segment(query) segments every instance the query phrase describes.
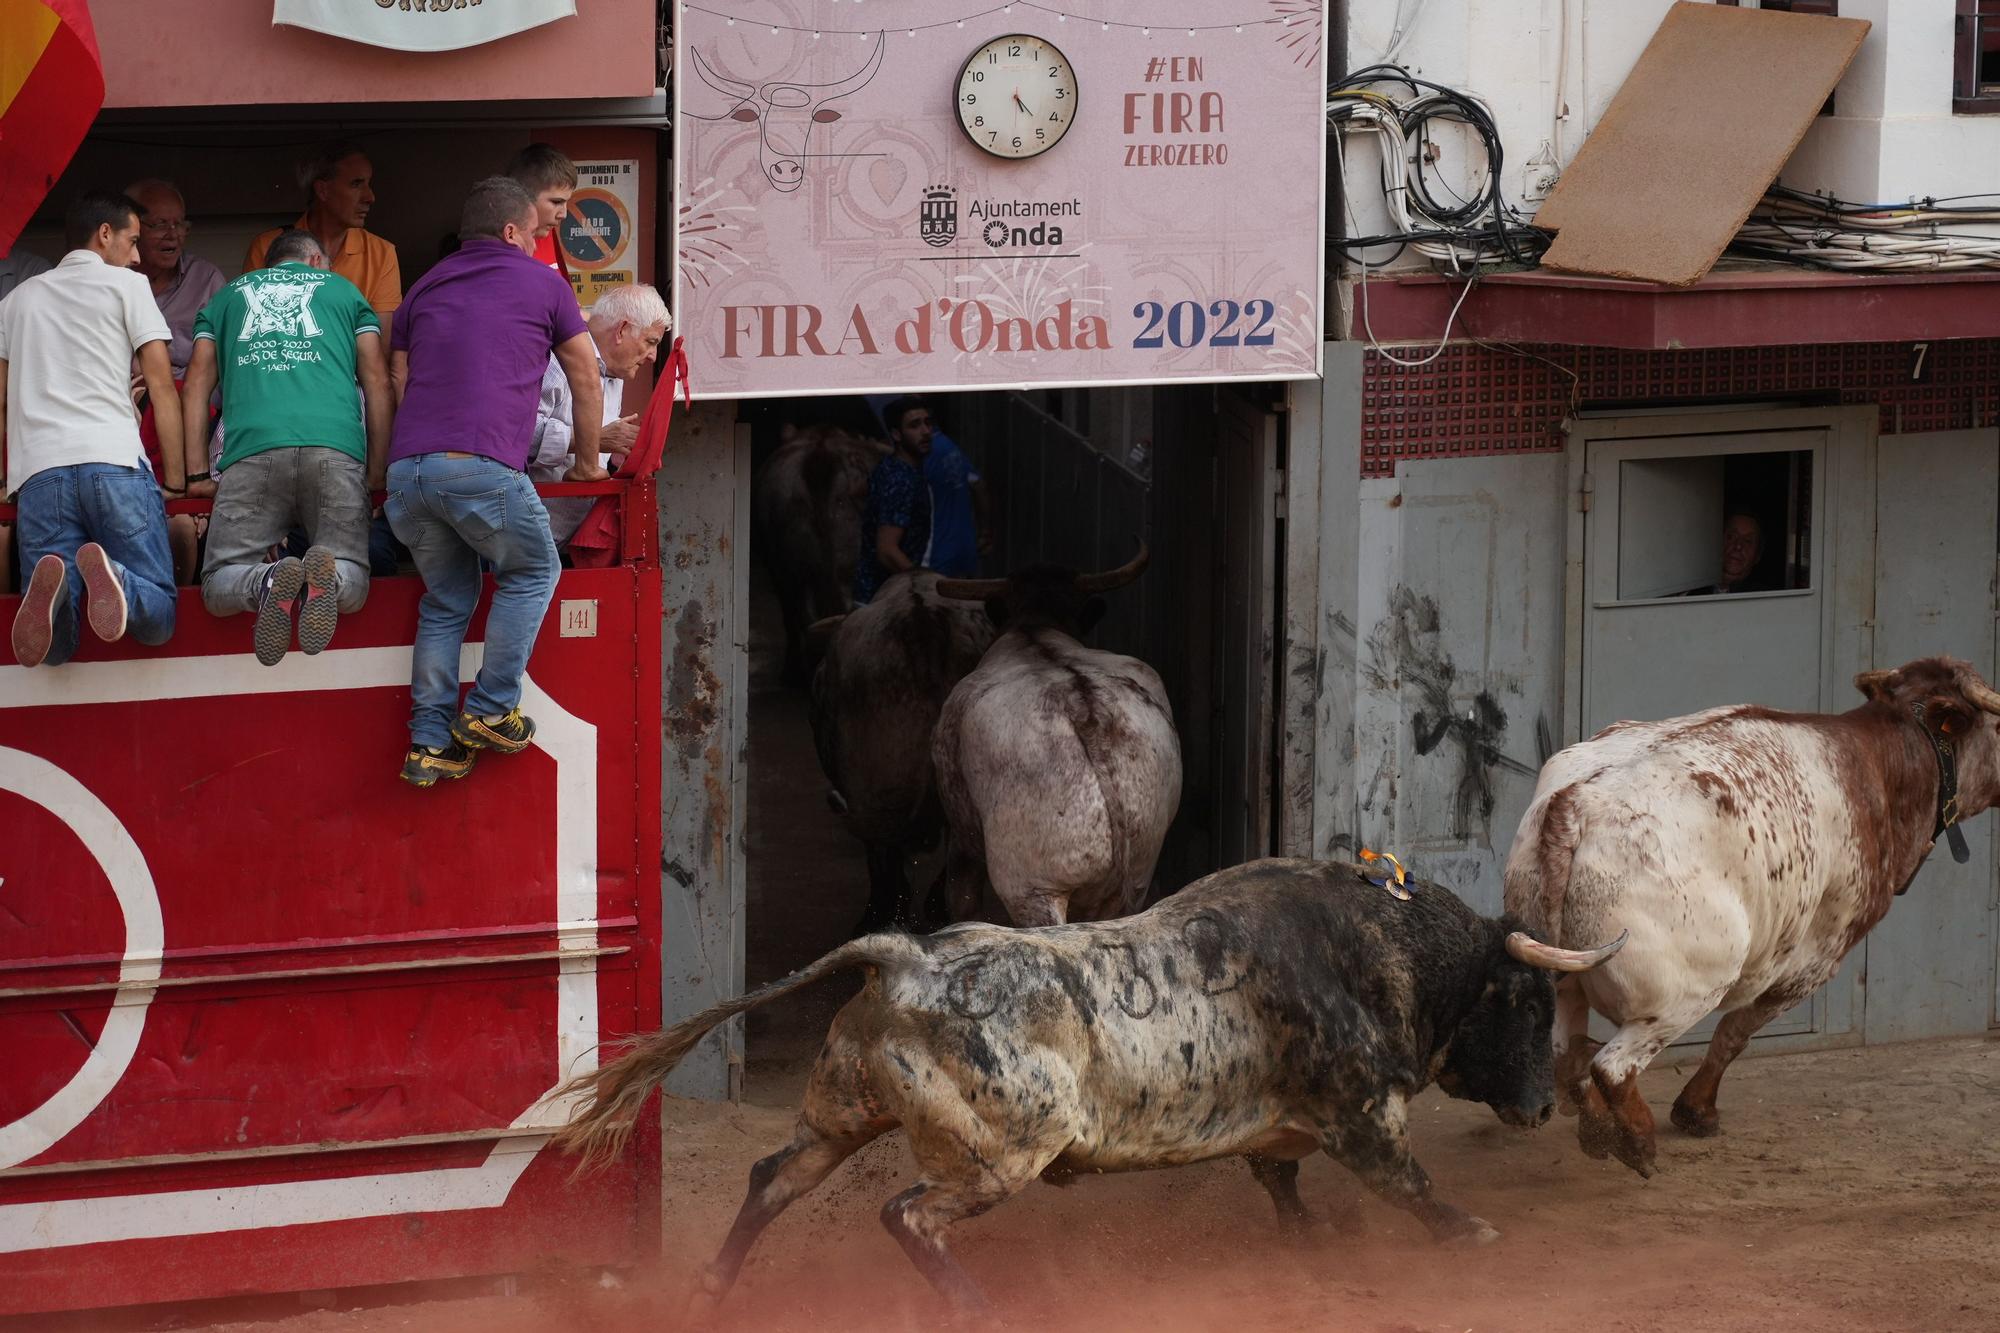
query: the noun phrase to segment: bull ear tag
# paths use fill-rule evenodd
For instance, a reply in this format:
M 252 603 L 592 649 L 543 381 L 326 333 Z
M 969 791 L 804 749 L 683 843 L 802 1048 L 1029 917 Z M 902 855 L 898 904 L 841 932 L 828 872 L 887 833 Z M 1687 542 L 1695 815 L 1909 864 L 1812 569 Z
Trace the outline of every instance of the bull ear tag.
M 1413 895 L 1405 885 L 1407 872 L 1398 859 L 1391 853 L 1378 853 L 1363 847 L 1359 853 L 1364 862 L 1386 861 L 1393 870 L 1385 869 L 1382 878 L 1366 877 L 1369 883 L 1384 888 L 1395 898 L 1401 901 L 1409 901 Z

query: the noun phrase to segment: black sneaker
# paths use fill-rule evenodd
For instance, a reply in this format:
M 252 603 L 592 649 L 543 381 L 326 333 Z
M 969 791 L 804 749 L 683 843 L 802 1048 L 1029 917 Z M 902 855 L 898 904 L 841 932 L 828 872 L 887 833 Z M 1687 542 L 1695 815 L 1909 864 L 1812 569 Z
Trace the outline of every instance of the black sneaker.
M 535 733 L 535 722 L 523 714 L 517 706 L 498 720 L 489 722 L 481 716 L 462 711 L 451 725 L 451 734 L 460 744 L 473 749 L 489 749 L 508 754 L 517 753 L 529 746 Z
M 307 655 L 314 655 L 322 651 L 332 639 L 338 620 L 337 596 L 339 576 L 335 555 L 325 547 L 315 546 L 308 549 L 300 562 L 304 581 L 304 599 L 298 617 L 298 638 L 301 651 Z
M 265 666 L 274 666 L 282 660 L 290 647 L 293 631 L 293 615 L 304 585 L 304 570 L 297 558 L 287 557 L 267 567 L 258 597 L 254 633 L 256 659 Z
M 400 773 L 402 780 L 419 788 L 430 788 L 441 780 L 456 780 L 468 774 L 476 761 L 476 753 L 454 741 L 441 751 L 424 746 L 412 746 L 407 754 Z

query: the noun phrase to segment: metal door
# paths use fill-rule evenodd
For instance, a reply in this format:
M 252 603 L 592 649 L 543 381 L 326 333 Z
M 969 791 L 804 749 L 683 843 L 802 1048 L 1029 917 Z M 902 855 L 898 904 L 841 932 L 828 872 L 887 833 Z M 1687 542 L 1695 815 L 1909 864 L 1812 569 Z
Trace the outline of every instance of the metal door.
M 1988 430 L 1884 438 L 1879 444 L 1877 475 L 1875 667 L 1892 668 L 1915 658 L 1942 654 L 1966 659 L 1990 680 L 1994 673 L 1995 537 L 2000 515 L 2000 433 Z M 1972 857 L 1959 866 L 1941 845 L 1866 941 L 1863 993 L 1865 1036 L 1868 1043 L 1980 1032 L 1990 1020 L 1994 993 L 1993 819 L 1990 815 L 1970 819 L 1962 826 Z
M 1582 622 L 1581 735 L 1586 737 L 1619 720 L 1657 720 L 1726 704 L 1755 703 L 1790 710 L 1826 711 L 1825 657 L 1829 634 L 1828 429 L 1779 429 L 1591 440 L 1586 447 Z M 1719 469 L 1712 482 L 1703 478 L 1705 460 L 1766 453 L 1802 454 L 1808 460 L 1803 549 L 1806 587 L 1718 596 L 1687 595 L 1681 590 L 1701 581 L 1708 566 L 1683 556 L 1713 551 L 1720 540 L 1722 493 Z M 1762 1036 L 1824 1031 L 1824 1000 L 1817 995 L 1767 1025 Z M 1716 1020 L 1710 1016 L 1681 1039 L 1705 1042 Z

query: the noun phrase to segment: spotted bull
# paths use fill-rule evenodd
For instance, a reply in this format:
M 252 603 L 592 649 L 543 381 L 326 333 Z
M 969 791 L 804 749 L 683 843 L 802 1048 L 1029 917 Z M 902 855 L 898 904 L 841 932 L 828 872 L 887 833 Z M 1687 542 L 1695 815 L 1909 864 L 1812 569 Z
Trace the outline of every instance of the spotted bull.
M 988 882 L 1016 924 L 1032 926 L 1101 918 L 1133 910 L 1143 902 L 1182 791 L 1181 751 L 1170 705 L 1158 674 L 1138 659 L 1086 647 L 1079 641 L 1104 613 L 1098 594 L 1129 584 L 1143 572 L 1149 557 L 1143 545 L 1134 560 L 1109 572 L 1085 574 L 1054 566 L 1035 565 L 1003 579 L 941 579 L 936 586 L 941 596 L 983 602 L 999 634 L 975 670 L 953 689 L 939 718 L 932 744 L 939 794 L 950 828 L 949 876 L 955 916 L 968 916 Z
M 861 520 L 871 471 L 888 452 L 888 445 L 821 424 L 801 428 L 785 425 L 780 447 L 760 466 L 753 481 L 752 502 L 758 550 L 779 597 L 785 632 L 785 681 L 801 687 L 808 683 L 807 629 L 814 621 L 844 613 L 849 608 L 861 539 Z
M 1606 967 L 1560 985 L 1553 1041 L 1562 1109 L 1580 1114 L 1580 1141 L 1592 1157 L 1614 1155 L 1645 1177 L 1656 1168 L 1654 1120 L 1637 1087 L 1637 1076 L 1660 1051 L 1713 1009 L 1725 1011 L 1701 1065 L 1672 1106 L 1673 1124 L 1698 1137 L 1720 1132 L 1716 1095 L 1724 1071 L 1762 1024 L 1811 995 L 1910 884 L 1939 834 L 2000 798 L 2000 697 L 1965 663 L 1933 657 L 1856 678 L 1866 702 L 1840 715 L 1788 713 L 1740 705 L 1652 723 L 1621 722 L 1554 756 L 1544 768 L 1505 867 L 1505 905 L 1541 937 L 1559 943 L 1588 939 L 1614 921 L 1631 931 L 1631 945 Z M 1592 1057 L 1583 1032 L 1592 1009 L 1617 1024 L 1617 1033 Z
M 871 900 L 857 930 L 866 931 L 911 921 L 916 914 L 903 859 L 911 849 L 934 846 L 943 821 L 934 779 L 931 743 L 933 729 L 951 689 L 977 665 L 994 632 L 977 605 L 947 601 L 936 593 L 937 574 L 922 570 L 892 576 L 870 602 L 832 623 L 815 624 L 812 633 L 830 635 L 812 684 L 810 718 L 820 764 L 831 786 L 830 799 L 849 830 L 866 847 Z
M 784 193 L 796 192 L 804 180 L 808 158 L 823 155 L 811 152 L 814 127 L 840 120 L 841 112 L 829 103 L 853 93 L 870 83 L 883 61 L 884 35 L 878 32 L 871 52 L 856 72 L 832 83 L 808 84 L 779 79 L 758 84 L 732 78 L 716 70 L 696 49 L 689 49 L 694 71 L 702 81 L 735 101 L 724 117 L 695 117 L 699 119 L 729 119 L 759 125 L 760 168 L 773 188 Z
M 864 1144 L 902 1127 L 920 1178 L 885 1204 L 881 1220 L 916 1266 L 954 1306 L 977 1311 L 984 1299 L 947 1244 L 952 1224 L 998 1205 L 1037 1178 L 1176 1165 L 1246 1155 L 1288 1230 L 1313 1221 L 1296 1192 L 1297 1161 L 1318 1149 L 1347 1165 L 1377 1196 L 1415 1216 L 1437 1241 L 1483 1245 L 1499 1235 L 1489 1224 L 1438 1198 L 1407 1142 L 1408 1102 L 1433 1081 L 1451 1096 L 1487 1103 L 1507 1122 L 1531 1127 L 1548 1119 L 1553 1093 L 1548 1035 L 1555 995 L 1548 970 L 1578 973 L 1614 954 L 1623 940 L 1590 950 L 1551 949 L 1506 921 L 1479 917 L 1440 886 L 1418 883 L 1410 901 L 1398 901 L 1348 865 L 1273 859 L 1221 871 L 1134 917 L 1025 930 L 965 923 L 923 938 L 887 933 L 855 940 L 796 973 L 642 1040 L 620 1058 L 563 1089 L 587 1099 L 556 1140 L 590 1163 L 618 1150 L 649 1094 L 706 1033 L 732 1017 L 844 969 L 862 969 L 864 988 L 836 1016 L 811 1075 L 791 1142 L 752 1167 L 746 1200 L 716 1259 L 703 1271 L 697 1301 L 718 1302 L 730 1289 L 759 1233 Z

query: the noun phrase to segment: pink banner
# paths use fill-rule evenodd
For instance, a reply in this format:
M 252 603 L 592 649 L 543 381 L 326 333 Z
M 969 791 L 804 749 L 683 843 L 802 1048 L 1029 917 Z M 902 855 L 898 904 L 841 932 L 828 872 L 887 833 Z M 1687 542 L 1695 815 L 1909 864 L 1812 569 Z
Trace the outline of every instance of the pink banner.
M 1324 231 L 1323 0 L 1076 0 L 1075 5 L 967 0 L 682 0 L 676 32 L 676 308 L 700 397 L 1204 380 L 1306 378 L 1320 372 Z

